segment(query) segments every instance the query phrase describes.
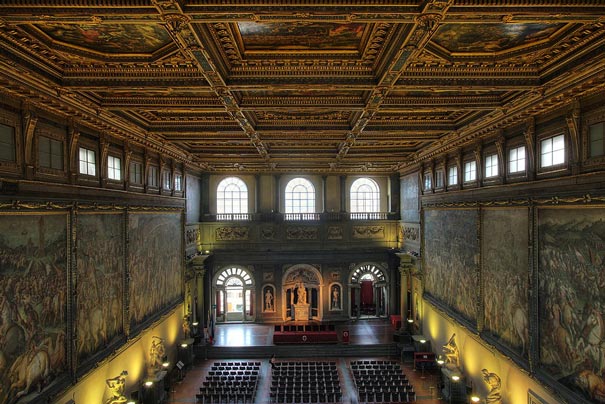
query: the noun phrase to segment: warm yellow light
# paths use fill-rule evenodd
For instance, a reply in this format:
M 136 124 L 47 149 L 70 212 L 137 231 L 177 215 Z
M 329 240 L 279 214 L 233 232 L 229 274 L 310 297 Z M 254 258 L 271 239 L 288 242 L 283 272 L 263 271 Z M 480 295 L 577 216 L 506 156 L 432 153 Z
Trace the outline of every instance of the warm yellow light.
M 453 377 L 452 375 L 452 380 L 456 382 L 457 381 L 461 378 L 460 377 L 456 375 L 454 375 Z
M 168 368 L 169 366 L 169 362 L 163 362 L 162 365 L 164 368 Z
M 407 320 L 408 323 L 412 323 L 415 321 L 411 318 L 410 318 L 408 319 Z
M 423 344 L 427 342 L 426 341 L 425 339 L 421 339 L 420 342 L 421 343 Z
M 442 365 L 444 364 L 444 360 L 440 359 L 438 360 L 437 361 L 438 365 Z
M 204 252 L 207 256 L 210 252 L 209 250 L 205 250 Z
M 153 381 L 147 381 L 144 383 L 145 387 L 149 387 L 148 388 L 152 386 L 153 385 Z
M 181 346 L 183 348 L 187 348 L 188 344 L 184 343 L 182 343 Z
M 193 322 L 192 325 L 197 327 L 199 324 L 199 322 L 195 321 L 197 322 Z
M 480 399 L 478 396 L 475 395 L 471 397 L 471 401 L 477 403 L 481 400 Z
M 126 403 L 127 404 L 135 404 L 137 403 L 133 400 L 131 400 Z

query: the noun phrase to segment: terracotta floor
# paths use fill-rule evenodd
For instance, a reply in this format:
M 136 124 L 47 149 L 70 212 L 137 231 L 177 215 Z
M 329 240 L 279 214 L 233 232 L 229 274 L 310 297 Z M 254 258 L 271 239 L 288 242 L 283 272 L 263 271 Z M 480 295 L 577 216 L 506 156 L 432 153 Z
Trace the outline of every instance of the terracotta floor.
M 231 324 L 217 326 L 215 334 L 215 346 L 259 346 L 263 345 L 272 346 L 272 326 L 253 324 Z M 337 329 L 345 327 L 350 331 L 350 345 L 388 343 L 392 342 L 392 329 L 389 321 L 375 320 L 361 320 L 348 324 L 338 325 Z M 184 379 L 180 382 L 174 384 L 169 399 L 168 403 L 196 403 L 195 396 L 215 360 L 208 360 L 198 359 L 191 368 L 187 370 Z M 439 393 L 437 388 L 438 378 L 438 373 L 422 373 L 413 370 L 413 365 L 406 360 L 402 365 L 403 371 L 408 377 L 417 394 L 417 402 L 423 404 L 446 403 L 439 399 Z M 323 360 L 336 361 L 343 395 L 342 403 L 358 403 L 357 396 L 350 370 L 350 361 L 364 359 L 374 359 L 378 360 L 387 359 L 396 360 L 401 363 L 400 358 L 370 357 L 347 357 L 345 358 L 288 358 L 282 360 L 293 361 Z M 269 388 L 271 381 L 271 374 L 268 359 L 249 359 L 230 358 L 215 361 L 235 361 L 254 360 L 262 363 L 255 403 L 269 403 Z M 296 350 L 294 344 L 291 349 Z

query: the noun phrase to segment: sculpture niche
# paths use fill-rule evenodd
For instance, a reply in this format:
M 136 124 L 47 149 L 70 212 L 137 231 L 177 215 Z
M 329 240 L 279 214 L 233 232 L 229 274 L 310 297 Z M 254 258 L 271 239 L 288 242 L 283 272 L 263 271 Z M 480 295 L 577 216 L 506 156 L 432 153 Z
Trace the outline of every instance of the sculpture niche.
M 297 298 L 296 303 L 293 304 L 295 313 L 295 321 L 305 321 L 309 320 L 309 304 L 307 300 L 307 293 L 306 288 L 303 282 L 298 282 L 296 290 L 296 294 Z

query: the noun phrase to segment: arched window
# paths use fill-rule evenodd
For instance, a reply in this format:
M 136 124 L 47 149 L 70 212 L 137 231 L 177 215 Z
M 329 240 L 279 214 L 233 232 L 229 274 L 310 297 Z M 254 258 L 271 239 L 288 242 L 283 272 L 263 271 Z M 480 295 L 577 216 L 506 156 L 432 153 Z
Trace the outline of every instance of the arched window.
M 248 192 L 246 184 L 240 179 L 236 177 L 227 177 L 218 184 L 217 191 L 217 214 L 248 213 Z
M 353 182 L 350 189 L 351 211 L 352 213 L 363 212 L 379 212 L 380 200 L 380 192 L 378 186 L 374 180 L 367 178 L 359 178 Z
M 315 190 L 311 182 L 303 178 L 295 178 L 288 182 L 285 189 L 285 213 L 315 213 Z

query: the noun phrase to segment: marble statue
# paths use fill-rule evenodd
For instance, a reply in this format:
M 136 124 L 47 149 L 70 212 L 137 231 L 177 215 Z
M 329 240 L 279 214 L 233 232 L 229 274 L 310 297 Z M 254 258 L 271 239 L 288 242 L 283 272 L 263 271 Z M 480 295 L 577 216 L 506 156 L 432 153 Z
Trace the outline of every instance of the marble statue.
M 306 304 L 307 302 L 307 294 L 306 289 L 303 283 L 301 282 L 300 282 L 297 288 L 297 292 L 298 298 L 297 303 L 300 304 Z
M 448 342 L 443 346 L 443 350 L 445 357 L 446 367 L 459 368 L 460 364 L 459 363 L 459 351 L 455 341 L 455 332 L 450 338 Z
M 106 404 L 117 404 L 126 403 L 128 399 L 124 396 L 125 384 L 125 380 L 128 373 L 127 371 L 122 371 L 121 374 L 113 378 L 107 379 L 106 383 L 111 395 L 106 402 Z

